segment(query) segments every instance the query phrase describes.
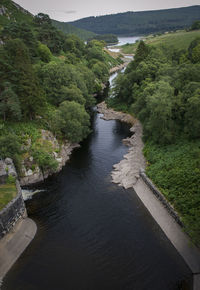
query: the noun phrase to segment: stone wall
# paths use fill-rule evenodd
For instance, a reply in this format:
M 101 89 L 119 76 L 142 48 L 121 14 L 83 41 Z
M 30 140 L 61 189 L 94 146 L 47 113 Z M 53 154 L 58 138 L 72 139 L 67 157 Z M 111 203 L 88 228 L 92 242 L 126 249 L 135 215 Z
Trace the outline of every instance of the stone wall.
M 21 188 L 18 181 L 16 181 L 17 192 L 17 196 L 10 202 L 7 205 L 4 209 L 0 211 L 0 239 L 13 228 L 13 227 L 19 219 L 27 216 L 26 211 L 25 205 L 23 199 L 21 191 Z
M 142 168 L 140 171 L 140 175 L 142 179 L 150 189 L 153 193 L 161 202 L 170 214 L 182 228 L 184 226 L 179 217 L 178 214 L 173 207 L 166 199 L 163 195 L 155 186 L 152 182 L 146 175 L 144 170 Z

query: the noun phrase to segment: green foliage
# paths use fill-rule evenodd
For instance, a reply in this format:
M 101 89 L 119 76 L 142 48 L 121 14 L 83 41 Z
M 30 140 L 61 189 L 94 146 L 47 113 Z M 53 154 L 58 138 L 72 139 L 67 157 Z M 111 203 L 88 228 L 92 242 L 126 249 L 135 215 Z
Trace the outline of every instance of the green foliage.
M 98 34 L 107 34 L 109 33 L 117 35 L 141 35 L 160 32 L 169 31 L 190 27 L 195 20 L 199 20 L 200 6 L 193 6 L 189 7 L 171 9 L 153 11 L 135 12 L 128 12 L 108 15 L 95 17 L 89 17 L 78 20 L 70 23 L 79 28 L 88 30 Z
M 187 106 L 185 116 L 185 129 L 189 135 L 190 136 L 193 138 L 199 138 L 200 136 L 200 118 L 199 120 L 200 112 L 200 89 L 197 89 L 192 96 L 188 98 Z
M 21 110 L 24 117 L 32 119 L 35 118 L 36 114 L 40 114 L 45 107 L 45 97 L 39 84 L 37 77 L 34 72 L 30 59 L 29 51 L 23 42 L 19 38 L 14 40 L 10 40 L 4 45 L 2 54 L 4 55 L 4 59 L 2 59 L 0 77 L 0 81 L 8 81 L 13 84 L 14 91 L 18 97 L 21 105 Z M 10 69 L 9 74 L 8 71 L 9 67 Z
M 192 52 L 192 62 L 195 63 L 200 63 L 200 43 L 195 47 L 194 48 Z
M 63 46 L 65 38 L 64 34 L 56 29 L 51 23 L 51 20 L 48 15 L 41 13 L 40 13 L 34 17 L 34 21 L 36 28 L 36 35 L 38 40 L 44 44 L 50 49 L 52 53 L 56 53 L 56 54 L 60 53 L 63 48 Z
M 19 139 L 18 136 L 12 133 L 8 133 L 5 135 L 0 136 L 0 157 L 5 159 L 6 158 L 8 157 L 13 159 L 13 161 L 17 170 L 20 171 L 20 166 L 21 158 L 20 156 L 22 151 L 21 150 L 21 144 Z
M 94 35 L 94 36 L 89 38 L 88 41 L 91 41 L 92 39 L 101 40 L 99 41 L 104 41 L 107 45 L 110 44 L 114 44 L 118 43 L 118 39 L 116 35 L 112 34 L 102 34 L 104 35 L 100 34 L 102 35 Z
M 168 146 L 159 146 L 150 142 L 146 143 L 144 150 L 144 154 L 148 161 L 148 166 L 146 170 L 147 174 L 164 194 L 169 201 L 173 204 L 180 215 L 185 226 L 185 229 L 196 243 L 200 245 L 200 215 L 199 217 L 200 209 L 200 189 L 199 185 L 200 175 L 200 142 L 191 142 L 184 140 L 182 140 L 176 144 Z
M 4 208 L 16 195 L 17 194 L 16 185 L 13 183 L 7 183 L 5 184 L 1 184 L 0 187 L 0 210 Z
M 10 84 L 11 83 L 8 83 L 4 84 L 4 90 L 0 95 L 0 115 L 3 116 L 4 121 L 6 121 L 6 119 L 16 120 L 20 120 L 21 118 L 21 110 L 19 101 L 18 97 L 14 92 Z
M 10 22 L 9 24 L 4 27 L 1 33 L 1 37 L 4 42 L 12 39 L 16 39 L 17 38 L 22 40 L 29 50 L 31 57 L 33 57 L 37 56 L 37 41 L 30 24 L 25 23 L 21 22 Z
M 139 45 L 138 45 L 136 53 L 134 58 L 136 63 L 138 63 L 142 61 L 144 61 L 144 59 L 148 56 L 149 52 L 149 47 L 144 43 L 145 42 L 141 40 L 139 43 Z
M 31 153 L 33 157 L 35 162 L 36 162 L 43 172 L 49 170 L 53 172 L 57 169 L 58 165 L 58 163 L 54 158 L 52 154 L 53 153 L 53 149 L 51 144 L 50 142 L 38 139 L 32 146 L 31 149 Z
M 10 0 L 1 0 L 0 7 L 0 8 L 4 7 L 5 11 L 5 14 L 1 15 L 0 16 L 0 27 L 1 25 L 3 26 L 9 23 L 10 22 L 23 22 L 30 23 L 32 20 L 32 16 L 29 12 L 25 10 L 21 7 L 12 1 Z
M 66 92 L 67 91 L 69 99 L 69 88 L 76 90 L 77 92 L 73 91 L 73 98 L 79 99 L 79 102 L 84 103 L 84 99 L 80 100 L 81 94 L 86 100 L 88 96 L 89 92 L 87 82 L 87 78 L 85 81 L 85 74 L 80 71 L 77 67 L 71 64 L 66 64 L 62 62 L 58 63 L 54 62 L 49 63 L 39 67 L 38 73 L 40 80 L 41 84 L 45 89 L 46 94 L 50 102 L 54 105 L 58 106 L 63 100 L 67 99 Z M 75 96 L 76 92 L 79 95 Z M 94 76 L 91 77 L 94 79 Z
M 84 42 L 80 40 L 77 36 L 73 35 L 68 35 L 70 36 L 67 36 L 64 43 L 63 48 L 64 51 L 67 52 L 71 53 L 75 55 L 79 58 L 82 57 L 85 52 L 85 46 Z
M 142 42 L 138 45 L 134 61 L 130 63 L 125 72 L 116 79 L 114 91 L 115 99 L 115 103 L 124 103 L 131 106 L 132 111 L 143 122 L 145 140 L 150 138 L 157 143 L 164 144 L 174 142 L 181 134 L 185 134 L 189 138 L 199 138 L 199 124 L 198 117 L 199 98 L 198 91 L 200 83 L 200 67 L 199 63 L 194 64 L 190 62 L 189 55 L 190 49 L 192 52 L 198 47 L 198 43 L 195 39 L 188 48 L 188 53 L 187 62 L 182 64 L 179 60 L 182 58 L 182 52 L 179 53 L 172 48 L 150 48 Z
M 70 101 L 63 101 L 65 102 L 61 103 L 58 109 L 53 115 L 54 117 L 52 124 L 52 128 L 53 128 L 56 134 L 57 134 L 61 133 L 65 138 L 74 143 L 80 142 L 83 138 L 87 137 L 87 136 L 90 131 L 89 127 L 90 123 L 90 119 L 89 114 L 85 111 L 83 106 L 73 101 L 69 102 Z
M 82 105 L 85 105 L 86 101 L 82 94 L 81 90 L 74 85 L 72 85 L 68 87 L 64 86 L 61 89 L 61 102 L 62 102 L 66 100 L 70 101 L 74 101 Z
M 15 177 L 11 175 L 9 175 L 6 181 L 7 184 L 15 184 L 16 182 L 16 177 Z
M 188 48 L 190 44 L 195 38 L 200 37 L 200 30 L 196 30 L 198 31 L 180 31 L 157 35 L 151 35 L 145 38 L 144 39 L 145 43 L 149 45 L 150 46 L 157 47 L 161 47 L 169 48 L 174 47 L 172 48 L 179 50 L 177 51 L 188 49 Z M 136 50 L 139 43 L 139 41 L 135 42 L 137 43 L 125 45 L 121 47 L 123 53 L 130 54 L 135 53 Z
M 52 56 L 51 52 L 47 46 L 41 43 L 39 43 L 38 46 L 38 53 L 41 60 L 46 63 L 50 62 L 50 61 L 52 57 Z
M 200 113 L 200 65 L 197 58 L 194 59 L 194 55 L 198 55 L 199 45 L 199 39 L 194 39 L 188 47 L 187 51 L 177 50 L 167 47 L 145 47 L 144 43 L 138 45 L 134 61 L 129 64 L 124 74 L 120 74 L 115 83 L 114 91 L 114 97 L 107 102 L 115 108 L 131 110 L 135 115 L 142 122 L 143 126 L 144 139 L 146 143 L 144 150 L 144 154 L 148 161 L 147 174 L 171 203 L 173 204 L 180 215 L 185 226 L 185 229 L 196 243 L 200 245 L 200 193 L 199 189 L 200 171 L 200 123 L 199 119 Z
M 1 43 L 0 50 L 0 158 L 11 157 L 14 161 L 19 174 L 23 175 L 22 159 L 26 169 L 35 169 L 38 165 L 44 173 L 46 171 L 55 172 L 58 164 L 54 157 L 53 150 L 59 150 L 41 138 L 41 128 L 55 133 L 61 143 L 67 139 L 72 142 L 78 142 L 85 138 L 90 131 L 90 119 L 87 112 L 95 103 L 94 94 L 102 90 L 103 82 L 108 82 L 108 69 L 119 62 L 104 51 L 104 42 L 93 40 L 87 45 L 75 35 L 64 34 L 55 27 L 48 15 L 40 13 L 34 17 L 30 14 L 9 0 L 2 0 L 0 6 L 5 15 L 0 15 L 0 39 Z M 89 33 L 90 38 L 95 34 Z
M 200 20 L 196 21 L 192 24 L 191 29 L 192 30 L 199 30 L 200 28 L 200 21 L 198 21 Z
M 77 36 L 81 39 L 85 41 L 91 38 L 95 37 L 95 33 L 82 29 L 77 28 L 70 24 L 65 22 L 61 22 L 54 20 L 52 20 L 52 24 L 58 29 L 67 34 L 73 34 Z

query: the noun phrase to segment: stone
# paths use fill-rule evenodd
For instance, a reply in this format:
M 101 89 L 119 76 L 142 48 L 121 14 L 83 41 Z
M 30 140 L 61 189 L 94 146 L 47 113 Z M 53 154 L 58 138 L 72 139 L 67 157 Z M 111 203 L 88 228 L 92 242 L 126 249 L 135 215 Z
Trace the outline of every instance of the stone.
M 33 172 L 30 168 L 27 172 L 26 170 L 25 176 L 29 176 L 33 175 Z
M 13 165 L 13 162 L 11 158 L 6 158 L 5 160 L 5 164 L 9 165 Z
M 106 120 L 116 119 L 133 125 L 129 130 L 134 134 L 129 138 L 124 139 L 123 142 L 126 146 L 129 146 L 129 150 L 127 154 L 122 157 L 125 158 L 117 164 L 113 165 L 113 170 L 111 174 L 112 178 L 112 182 L 116 183 L 120 186 L 122 186 L 126 189 L 128 188 L 132 188 L 140 177 L 139 172 L 140 174 L 140 168 L 146 168 L 146 162 L 142 151 L 143 147 L 142 136 L 142 126 L 139 121 L 134 119 L 131 115 L 120 112 L 117 112 L 111 109 L 108 109 L 106 104 L 103 102 L 97 105 L 97 110 L 104 115 L 101 117 Z

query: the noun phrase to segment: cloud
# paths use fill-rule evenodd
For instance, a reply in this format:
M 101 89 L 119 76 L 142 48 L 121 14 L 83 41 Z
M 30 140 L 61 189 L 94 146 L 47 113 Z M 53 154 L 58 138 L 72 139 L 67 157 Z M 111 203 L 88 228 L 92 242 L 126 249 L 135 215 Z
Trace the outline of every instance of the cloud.
M 68 14 L 74 14 L 78 12 L 75 10 L 66 10 L 68 11 L 63 11 L 63 13 Z
M 46 10 L 46 12 L 54 12 L 58 13 L 71 14 L 75 14 L 78 12 L 75 10 Z

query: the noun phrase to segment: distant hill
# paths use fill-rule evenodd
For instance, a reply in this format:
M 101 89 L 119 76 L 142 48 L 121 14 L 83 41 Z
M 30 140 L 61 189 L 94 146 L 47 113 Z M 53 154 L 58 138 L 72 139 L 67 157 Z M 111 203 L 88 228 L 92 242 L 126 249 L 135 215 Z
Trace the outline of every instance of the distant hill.
M 78 28 L 70 24 L 65 22 L 61 22 L 54 20 L 52 20 L 52 24 L 57 28 L 63 32 L 69 34 L 74 34 L 76 35 L 83 40 L 86 40 L 90 38 L 94 38 L 96 34 L 94 32 L 88 31 L 87 30 Z
M 73 22 L 70 22 L 72 25 L 82 29 L 86 29 L 98 34 L 108 34 L 124 35 L 128 36 L 133 35 L 140 35 L 161 32 L 183 29 L 190 26 L 195 21 L 200 19 L 200 5 L 187 7 L 163 10 L 150 11 L 136 12 L 128 12 L 101 16 L 84 18 Z

